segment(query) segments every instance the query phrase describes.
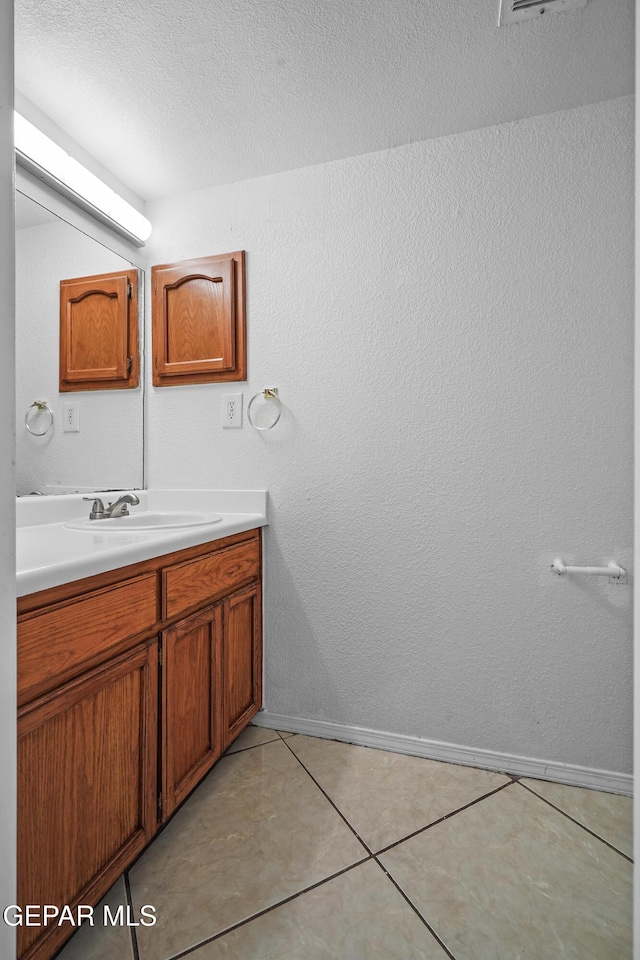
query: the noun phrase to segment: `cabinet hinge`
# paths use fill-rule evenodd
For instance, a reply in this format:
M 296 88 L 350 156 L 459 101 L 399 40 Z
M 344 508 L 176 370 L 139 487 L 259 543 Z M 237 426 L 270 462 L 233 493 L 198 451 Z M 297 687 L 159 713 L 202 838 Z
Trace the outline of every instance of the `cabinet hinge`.
M 161 645 L 158 650 L 158 664 L 161 666 L 163 663 L 163 649 Z
M 158 819 L 161 819 L 163 807 L 163 794 L 161 790 L 158 795 L 158 803 L 157 807 Z
M 132 371 L 133 361 L 133 357 L 129 356 L 127 359 L 127 374 L 130 374 Z
M 128 298 L 133 298 L 133 286 L 131 282 L 128 282 L 127 287 L 127 294 Z

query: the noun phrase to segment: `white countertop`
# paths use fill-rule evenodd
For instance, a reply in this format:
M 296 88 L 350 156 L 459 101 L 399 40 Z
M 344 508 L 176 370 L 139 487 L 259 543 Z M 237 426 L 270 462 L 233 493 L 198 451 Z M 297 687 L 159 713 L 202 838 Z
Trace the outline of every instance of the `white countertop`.
M 193 546 L 220 539 L 233 534 L 264 526 L 268 523 L 268 492 L 263 490 L 226 491 L 216 490 L 153 490 L 133 490 L 140 500 L 139 506 L 129 508 L 132 515 L 136 511 L 198 511 L 222 514 L 222 521 L 193 527 L 156 530 L 100 531 L 99 520 L 87 530 L 74 530 L 64 526 L 65 522 L 88 517 L 92 505 L 76 494 L 45 497 L 19 497 L 16 505 L 17 595 L 21 596 Z M 124 491 L 96 493 L 105 503 L 115 501 Z

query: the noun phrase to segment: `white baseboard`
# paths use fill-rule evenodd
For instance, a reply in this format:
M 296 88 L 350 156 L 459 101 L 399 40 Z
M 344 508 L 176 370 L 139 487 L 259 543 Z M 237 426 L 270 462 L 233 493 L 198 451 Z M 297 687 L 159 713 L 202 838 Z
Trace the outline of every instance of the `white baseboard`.
M 430 759 L 545 780 L 630 796 L 633 792 L 633 775 L 568 764 L 495 752 L 409 736 L 393 734 L 355 726 L 287 716 L 261 711 L 252 719 L 254 724 L 265 728 L 329 739 Z

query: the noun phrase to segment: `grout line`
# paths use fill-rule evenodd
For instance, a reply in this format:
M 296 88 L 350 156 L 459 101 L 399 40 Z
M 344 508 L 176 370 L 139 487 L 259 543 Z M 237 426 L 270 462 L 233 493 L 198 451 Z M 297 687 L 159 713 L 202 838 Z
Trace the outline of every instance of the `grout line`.
M 374 858 L 381 854 L 385 853 L 408 840 L 413 838 L 419 835 L 465 810 L 481 802 L 513 785 L 513 781 L 501 785 L 493 790 L 456 809 L 433 821 L 423 827 L 377 851 L 374 855 Z
M 375 858 L 371 856 L 367 856 L 343 869 L 267 907 L 220 931 L 214 935 L 191 946 L 185 950 L 166 959 L 169 960 L 179 960 L 190 955 L 203 946 L 221 938 L 238 929 L 260 918 L 286 904 L 299 898 L 304 895 L 345 874 L 355 868 Z
M 557 806 L 546 798 L 542 796 L 526 784 L 519 784 L 526 790 L 550 806 L 565 817 L 580 827 L 586 832 L 603 843 L 621 856 L 629 862 L 633 864 L 634 860 L 611 843 L 576 819 L 561 808 Z
M 442 948 L 451 960 L 457 960 L 450 951 L 431 925 L 417 908 L 395 879 L 378 859 L 374 854 L 373 859 L 378 865 L 385 875 L 401 895 Z
M 373 850 L 365 842 L 331 798 L 314 777 L 307 768 L 302 761 L 291 748 L 285 740 L 284 741 L 290 752 L 302 767 L 331 805 L 358 840 L 368 852 L 369 856 L 373 856 Z
M 516 780 L 510 777 L 509 782 L 502 784 L 493 790 L 436 820 L 426 826 L 382 849 L 379 853 L 383 853 L 410 838 L 424 832 L 431 827 L 448 819 L 460 812 L 513 785 Z M 445 944 L 395 880 L 378 859 L 378 854 L 372 853 L 372 858 L 381 869 L 418 917 L 451 960 L 456 960 L 455 956 L 451 953 Z M 320 790 L 361 843 L 369 850 L 372 849 L 363 840 L 347 819 L 297 755 L 287 743 L 290 751 Z
M 132 913 L 134 912 L 134 908 L 131 888 L 129 880 L 129 875 L 128 870 L 124 872 L 123 876 L 127 903 Z M 140 960 L 138 944 L 137 941 L 136 928 L 132 926 L 130 929 L 132 945 L 133 960 Z
M 277 736 L 271 740 L 263 741 L 262 743 L 254 744 L 234 750 L 226 749 L 228 750 L 218 759 L 221 759 L 254 749 L 274 743 L 281 742 L 281 738 Z
M 366 844 L 345 816 L 291 748 L 289 746 L 290 751 L 333 807 L 357 838 L 365 847 L 374 858 L 379 854 L 384 853 L 402 843 L 424 832 L 434 826 L 445 821 L 464 810 L 513 785 L 515 781 L 510 779 L 507 783 L 502 784 L 493 790 L 427 824 L 423 827 L 374 852 L 370 846 Z
M 285 744 L 290 752 L 367 852 L 366 856 L 345 868 L 295 893 L 193 945 L 181 952 L 171 956 L 166 960 L 180 960 L 189 956 L 202 947 L 265 915 L 315 889 L 331 881 L 370 860 L 374 860 L 413 910 L 451 960 L 457 960 L 441 939 L 378 859 L 378 855 L 423 832 L 433 826 L 444 821 L 513 784 L 518 779 L 510 777 L 509 782 L 501 785 L 488 793 L 453 811 L 426 826 L 382 849 L 376 854 L 369 847 L 293 750 L 287 742 L 293 737 L 282 737 L 278 734 L 280 740 Z M 273 740 L 263 744 L 258 744 L 234 752 L 239 753 L 279 741 Z M 136 941 L 134 960 L 139 960 Z M 128 897 L 130 893 L 127 873 L 126 881 Z M 135 940 L 135 929 L 132 927 L 132 940 Z M 234 755 L 224 754 L 220 759 Z

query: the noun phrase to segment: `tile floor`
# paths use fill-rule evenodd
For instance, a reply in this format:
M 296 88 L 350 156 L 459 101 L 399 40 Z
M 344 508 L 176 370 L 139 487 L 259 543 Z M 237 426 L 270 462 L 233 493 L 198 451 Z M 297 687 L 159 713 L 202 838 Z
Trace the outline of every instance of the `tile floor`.
M 249 726 L 145 852 L 105 898 L 114 913 L 117 904 L 130 904 L 132 921 L 146 904 L 156 907 L 156 926 L 82 927 L 59 955 L 59 960 L 167 960 L 184 956 L 192 960 L 376 960 L 525 960 L 624 960 L 631 957 L 631 799 L 524 778 L 516 781 L 506 775 Z

